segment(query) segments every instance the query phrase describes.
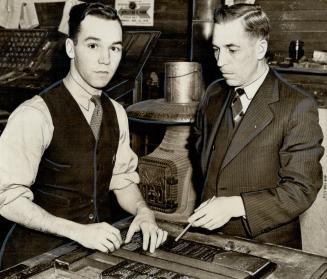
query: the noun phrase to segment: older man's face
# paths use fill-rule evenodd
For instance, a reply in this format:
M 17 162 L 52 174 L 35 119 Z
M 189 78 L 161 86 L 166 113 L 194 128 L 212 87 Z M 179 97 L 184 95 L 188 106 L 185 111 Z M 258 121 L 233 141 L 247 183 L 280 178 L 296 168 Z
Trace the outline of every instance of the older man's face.
M 245 31 L 240 19 L 238 19 L 233 21 L 214 25 L 213 36 L 213 41 L 212 41 L 216 59 L 217 59 L 217 64 L 220 69 L 222 74 L 226 81 L 230 86 L 243 87 L 253 82 L 257 78 L 259 69 L 258 48 L 259 39 L 251 38 Z

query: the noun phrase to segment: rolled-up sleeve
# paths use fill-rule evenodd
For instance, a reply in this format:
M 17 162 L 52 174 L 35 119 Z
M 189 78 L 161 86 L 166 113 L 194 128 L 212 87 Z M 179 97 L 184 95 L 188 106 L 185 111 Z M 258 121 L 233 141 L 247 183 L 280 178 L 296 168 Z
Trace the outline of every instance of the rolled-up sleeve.
M 130 145 L 129 127 L 126 113 L 124 109 L 121 105 L 114 101 L 112 101 L 114 105 L 117 115 L 120 133 L 119 139 L 119 143 L 116 155 L 116 159 L 110 184 L 110 190 L 118 190 L 129 186 L 133 184 L 138 184 L 140 180 L 137 172 L 136 171 L 138 164 L 138 158 L 131 148 Z
M 32 200 L 33 196 L 30 186 L 34 183 L 38 169 L 39 164 L 44 151 L 51 140 L 53 131 L 52 121 L 46 106 L 42 99 L 38 95 L 30 100 L 24 103 L 15 110 L 9 118 L 7 125 L 0 138 L 0 208 L 21 196 L 23 196 Z

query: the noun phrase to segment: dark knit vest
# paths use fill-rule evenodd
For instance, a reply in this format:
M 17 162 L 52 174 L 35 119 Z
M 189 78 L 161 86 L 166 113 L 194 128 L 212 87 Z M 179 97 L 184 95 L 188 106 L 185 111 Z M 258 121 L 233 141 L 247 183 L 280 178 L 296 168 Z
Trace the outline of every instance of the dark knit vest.
M 77 103 L 61 82 L 59 85 L 51 90 L 41 94 L 50 112 L 54 127 L 53 137 L 49 147 L 45 151 L 40 164 L 38 174 L 33 189 L 35 202 L 54 215 L 78 222 L 85 223 L 104 220 L 109 217 L 107 196 L 119 141 L 119 128 L 116 113 L 112 103 L 106 95 L 102 94 L 103 118 L 97 143 L 91 129 Z

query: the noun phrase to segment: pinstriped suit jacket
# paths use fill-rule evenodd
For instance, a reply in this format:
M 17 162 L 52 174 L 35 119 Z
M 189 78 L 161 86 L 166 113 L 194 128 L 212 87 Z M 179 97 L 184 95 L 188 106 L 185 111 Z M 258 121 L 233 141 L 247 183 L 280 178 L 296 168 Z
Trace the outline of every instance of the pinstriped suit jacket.
M 208 175 L 218 175 L 218 180 L 216 192 L 216 196 L 227 196 L 240 195 L 244 203 L 247 218 L 236 218 L 229 221 L 220 231 L 230 234 L 298 248 L 301 246 L 298 216 L 309 207 L 316 197 L 318 191 L 322 185 L 322 170 L 319 162 L 324 152 L 322 145 L 322 132 L 318 122 L 318 114 L 315 100 L 309 94 L 296 88 L 283 79 L 274 71 L 270 70 L 265 80 L 249 106 L 243 119 L 233 137 L 220 169 L 215 170 L 211 169 L 210 158 L 212 148 L 218 128 L 230 95 L 230 89 L 223 81 L 219 80 L 210 85 L 199 107 L 195 130 L 197 137 L 196 147 L 201 159 L 201 167 L 204 178 Z

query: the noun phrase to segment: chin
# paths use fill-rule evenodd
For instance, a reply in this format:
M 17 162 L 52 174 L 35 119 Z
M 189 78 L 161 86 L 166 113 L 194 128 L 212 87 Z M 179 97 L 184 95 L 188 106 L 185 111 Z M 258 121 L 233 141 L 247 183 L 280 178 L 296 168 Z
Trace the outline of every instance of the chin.
M 230 86 L 235 87 L 237 87 L 239 84 L 240 83 L 235 80 L 229 79 L 227 79 L 225 78 L 226 83 Z
M 111 80 L 108 80 L 104 81 L 97 81 L 99 82 L 93 81 L 92 86 L 93 87 L 99 89 L 101 89 L 107 86 L 110 81 Z

